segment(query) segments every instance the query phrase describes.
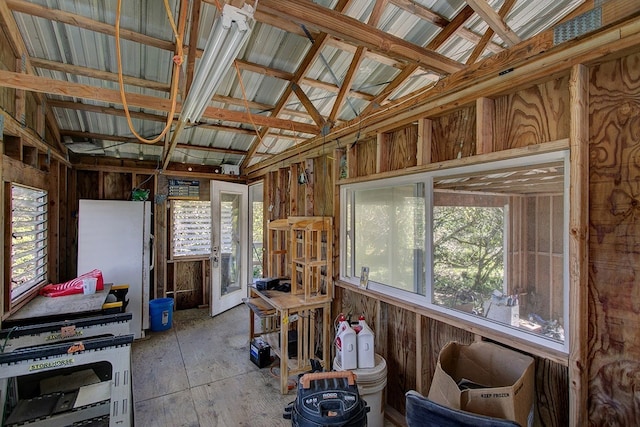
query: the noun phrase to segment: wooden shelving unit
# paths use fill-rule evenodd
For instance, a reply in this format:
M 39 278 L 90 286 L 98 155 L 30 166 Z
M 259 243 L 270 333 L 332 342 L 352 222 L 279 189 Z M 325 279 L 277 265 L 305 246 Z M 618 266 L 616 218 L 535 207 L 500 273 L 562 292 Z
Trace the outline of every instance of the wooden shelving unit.
M 269 344 L 272 350 L 280 359 L 281 394 L 287 394 L 289 390 L 288 385 L 288 378 L 293 375 L 311 370 L 310 360 L 316 357 L 316 345 L 322 345 L 322 364 L 326 370 L 330 365 L 330 321 L 331 299 L 325 299 L 306 300 L 300 295 L 272 290 L 261 291 L 250 286 L 250 298 L 244 301 L 252 310 L 250 317 L 250 339 L 260 337 Z M 297 336 L 295 349 L 289 349 L 289 331 L 295 331 Z M 257 316 L 261 320 L 260 330 L 256 329 L 255 320 Z
M 252 310 L 250 321 L 250 339 L 260 336 L 268 343 L 273 351 L 280 359 L 281 392 L 285 395 L 288 391 L 288 377 L 311 369 L 310 361 L 316 357 L 317 350 L 322 349 L 322 363 L 327 370 L 330 365 L 330 349 L 331 325 L 330 314 L 333 295 L 333 221 L 331 217 L 308 217 L 295 216 L 284 219 L 272 220 L 267 227 L 266 268 L 269 278 L 291 278 L 291 292 L 283 292 L 272 290 L 260 290 L 250 286 L 249 298 L 244 301 Z M 289 332 L 296 334 L 296 348 L 289 348 Z M 259 332 L 255 326 L 256 317 L 261 324 Z
M 266 248 L 267 259 L 266 261 L 267 277 L 278 278 L 289 276 L 290 261 L 288 252 L 290 224 L 287 218 L 274 220 L 269 222 L 267 227 Z
M 291 258 L 291 292 L 295 295 L 303 295 L 305 300 L 309 300 L 313 298 L 325 298 L 331 300 L 333 296 L 332 242 L 333 226 L 332 217 L 307 217 L 292 222 L 290 234 L 291 240 L 290 244 Z

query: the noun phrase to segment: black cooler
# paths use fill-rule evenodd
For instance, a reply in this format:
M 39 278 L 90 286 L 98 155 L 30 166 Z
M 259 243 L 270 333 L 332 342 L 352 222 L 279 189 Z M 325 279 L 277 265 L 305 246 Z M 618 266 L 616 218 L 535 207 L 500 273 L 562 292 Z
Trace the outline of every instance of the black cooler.
M 321 372 L 302 375 L 300 379 L 296 399 L 286 410 L 291 417 L 293 427 L 313 427 L 330 426 L 353 427 L 367 427 L 367 414 L 370 409 L 360 397 L 356 384 L 355 374 L 350 371 L 335 371 L 333 372 Z

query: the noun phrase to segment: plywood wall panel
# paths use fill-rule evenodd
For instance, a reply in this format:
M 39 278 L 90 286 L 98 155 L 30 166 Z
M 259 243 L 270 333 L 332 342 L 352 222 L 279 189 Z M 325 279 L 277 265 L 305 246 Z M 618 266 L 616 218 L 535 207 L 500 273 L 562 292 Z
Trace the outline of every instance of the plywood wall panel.
M 175 274 L 174 290 L 174 295 L 176 307 L 182 309 L 198 307 L 202 300 L 202 286 L 204 280 L 201 261 L 191 261 L 189 262 L 180 262 L 174 263 Z
M 637 207 L 640 203 L 640 83 L 640 52 L 632 55 L 591 67 L 590 80 L 590 131 L 589 200 L 590 204 L 589 277 L 589 314 L 590 324 L 588 353 L 589 361 L 589 420 L 592 425 L 635 425 L 640 418 L 640 406 L 637 399 L 637 391 L 640 387 L 640 294 L 640 211 Z
M 535 357 L 535 388 L 536 392 L 535 417 L 535 421 L 534 425 L 538 425 L 552 427 L 562 427 L 570 425 L 569 422 L 568 368 L 545 359 Z
M 380 150 L 380 172 L 398 170 L 417 165 L 417 151 L 418 129 L 417 124 L 413 124 L 404 128 L 386 133 L 382 137 Z
M 476 110 L 475 105 L 470 107 L 460 109 L 446 115 L 433 119 L 432 132 L 432 146 L 431 158 L 432 162 L 438 162 L 471 156 L 475 154 L 476 144 Z
M 77 171 L 76 178 L 76 183 L 77 199 L 99 199 L 100 197 L 98 181 L 99 183 L 99 172 L 91 171 L 84 171 L 80 170 L 82 171 Z M 76 208 L 77 210 L 77 203 Z
M 132 188 L 132 175 L 129 173 L 105 172 L 103 174 L 103 190 L 104 192 L 103 199 L 108 200 L 131 200 Z
M 332 216 L 333 212 L 333 203 L 334 199 L 333 190 L 333 175 L 334 161 L 328 154 L 314 159 L 314 177 L 315 181 L 314 190 L 314 202 L 313 211 L 315 216 Z
M 355 163 L 354 167 L 356 171 L 356 176 L 365 176 L 373 174 L 376 172 L 377 151 L 377 142 L 376 138 L 366 140 L 358 141 L 354 148 L 356 149 Z
M 405 413 L 405 392 L 416 388 L 416 330 L 415 313 L 393 305 L 387 305 L 387 322 L 388 329 L 386 353 L 387 377 L 387 403 L 402 413 Z
M 568 76 L 531 87 L 496 99 L 495 104 L 496 117 L 494 133 L 495 137 L 494 146 L 500 150 L 520 147 L 558 140 L 569 136 L 569 121 L 570 117 L 569 106 Z

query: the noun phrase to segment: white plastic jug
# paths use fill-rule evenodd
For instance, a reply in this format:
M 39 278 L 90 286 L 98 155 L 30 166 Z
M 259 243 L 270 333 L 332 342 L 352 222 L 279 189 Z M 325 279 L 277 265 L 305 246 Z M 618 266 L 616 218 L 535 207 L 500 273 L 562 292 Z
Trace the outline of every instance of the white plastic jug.
M 374 337 L 374 334 L 366 322 L 365 317 L 361 315 L 359 318 L 359 330 L 356 336 L 357 344 L 357 364 L 358 369 L 369 368 L 375 367 Z
M 356 332 L 354 331 L 346 320 L 344 314 L 340 314 L 338 328 L 336 332 L 335 344 L 336 346 L 336 356 L 342 369 L 345 370 L 357 369 L 358 365 L 357 352 Z

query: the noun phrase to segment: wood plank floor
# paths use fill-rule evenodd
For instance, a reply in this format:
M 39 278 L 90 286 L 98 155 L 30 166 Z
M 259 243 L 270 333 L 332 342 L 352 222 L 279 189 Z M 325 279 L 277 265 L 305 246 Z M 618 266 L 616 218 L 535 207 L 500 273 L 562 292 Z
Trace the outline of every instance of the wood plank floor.
M 260 369 L 249 360 L 249 340 L 248 336 L 249 310 L 245 305 L 241 305 L 214 318 L 209 317 L 207 309 L 182 310 L 173 313 L 172 328 L 166 331 L 148 333 L 148 338 L 134 342 L 132 356 L 133 392 L 136 427 L 192 427 L 237 426 L 266 427 L 291 426 L 291 421 L 282 419 L 283 408 L 296 397 L 294 392 L 284 396 L 279 393 L 279 379 L 267 368 Z

